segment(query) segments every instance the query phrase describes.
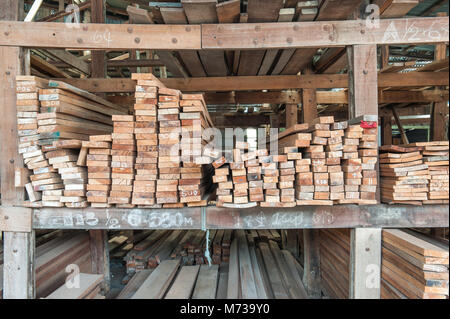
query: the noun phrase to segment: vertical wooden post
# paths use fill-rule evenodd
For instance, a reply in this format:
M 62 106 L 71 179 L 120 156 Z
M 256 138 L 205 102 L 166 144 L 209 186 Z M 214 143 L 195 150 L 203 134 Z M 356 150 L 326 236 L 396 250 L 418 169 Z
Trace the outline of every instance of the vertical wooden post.
M 354 45 L 347 47 L 347 51 L 349 70 L 349 120 L 363 115 L 378 115 L 378 94 L 377 71 L 377 50 L 376 45 Z
M 392 143 L 392 118 L 389 116 L 382 116 L 381 119 L 381 132 L 382 136 L 381 137 L 382 145 L 391 145 Z
M 92 262 L 92 272 L 96 274 L 104 274 L 103 293 L 105 294 L 109 291 L 110 287 L 110 273 L 109 258 L 108 241 L 107 230 L 89 230 L 90 240 L 90 246 Z
M 24 199 L 24 188 L 15 188 L 14 181 L 15 167 L 23 167 L 23 161 L 18 152 L 18 141 L 17 123 L 15 79 L 16 75 L 24 74 L 25 66 L 24 51 L 18 47 L 12 47 L 0 46 L 0 83 L 2 84 L 0 88 L 0 104 L 2 109 L 2 113 L 0 129 L 0 136 L 2 143 L 0 143 L 0 148 L 2 156 L 0 163 L 1 189 L 2 206 L 12 206 L 21 203 Z M 6 20 L 10 21 L 19 20 L 23 20 L 23 1 L 9 0 L 5 0 L 0 3 L 0 20 Z
M 446 131 L 447 127 L 446 117 L 448 116 L 448 111 L 447 102 L 436 102 L 432 104 L 431 112 L 430 131 L 430 139 L 433 141 L 439 141 L 448 140 L 448 132 Z M 437 61 L 445 59 L 446 55 L 447 47 L 445 43 L 440 43 L 435 46 L 435 54 L 434 59 Z M 439 16 L 447 16 L 447 12 L 441 12 L 436 15 Z M 445 90 L 445 87 L 437 87 L 437 89 L 441 89 Z
M 297 117 L 298 111 L 298 105 L 296 104 L 287 104 L 286 107 L 286 113 L 285 111 L 286 119 L 286 128 L 292 127 L 293 126 L 298 123 L 298 115 Z
M 302 92 L 302 111 L 303 123 L 307 123 L 311 122 L 316 118 L 318 117 L 317 106 L 316 89 L 303 89 Z M 310 69 L 306 69 L 304 72 L 305 74 L 309 74 L 313 73 Z
M 96 78 L 106 78 L 106 65 L 105 50 L 92 50 L 91 53 L 92 57 L 91 68 L 91 77 Z M 105 23 L 106 9 L 105 0 L 91 0 L 91 23 Z
M 349 291 L 351 299 L 380 299 L 381 263 L 381 242 L 382 228 L 357 228 L 351 230 L 350 247 L 350 267 L 349 282 L 350 284 Z
M 35 298 L 35 271 L 34 267 L 35 263 L 35 236 L 34 231 L 29 233 L 21 232 L 4 232 L 4 254 L 3 277 L 3 299 L 31 299 Z
M 24 199 L 24 188 L 15 188 L 14 181 L 15 167 L 23 167 L 23 161 L 18 152 L 18 139 L 16 114 L 16 96 L 15 81 L 16 75 L 25 74 L 30 69 L 26 65 L 25 50 L 18 47 L 0 47 L 0 83 L 2 83 L 0 90 L 0 103 L 3 115 L 0 119 L 1 123 L 0 127 L 1 149 L 2 156 L 0 165 L 2 206 L 12 206 L 20 204 Z M 27 233 L 17 232 L 5 232 L 4 237 L 3 298 L 8 299 L 14 299 L 35 298 L 34 264 L 34 232 Z M 0 2 L 0 20 L 14 21 L 23 19 L 23 0 L 5 0 Z
M 89 230 L 91 244 L 92 272 L 99 274 L 104 274 L 105 278 L 104 280 L 103 291 L 105 294 L 109 291 L 110 285 L 109 260 L 109 254 L 107 240 L 107 230 Z M 92 58 L 92 62 L 91 77 L 96 78 L 106 78 L 106 58 L 104 50 L 91 50 Z M 106 11 L 105 0 L 91 0 L 91 23 L 104 23 L 105 21 Z
M 303 232 L 304 263 L 303 267 L 304 269 L 303 278 L 303 282 L 308 293 L 308 296 L 312 298 L 321 298 L 321 285 L 320 262 L 320 248 L 319 237 L 320 229 L 304 229 Z

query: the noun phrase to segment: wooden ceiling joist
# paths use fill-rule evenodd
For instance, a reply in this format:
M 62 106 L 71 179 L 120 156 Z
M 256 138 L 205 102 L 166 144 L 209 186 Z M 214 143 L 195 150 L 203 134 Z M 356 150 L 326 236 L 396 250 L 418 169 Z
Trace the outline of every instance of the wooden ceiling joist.
M 189 78 L 170 78 L 160 79 L 163 83 L 169 87 L 183 91 L 190 92 L 215 92 L 267 90 L 279 90 L 313 88 L 344 88 L 348 87 L 348 74 L 311 74 L 313 75 L 289 76 L 267 76 L 233 77 Z M 381 73 L 378 77 L 378 87 L 412 87 L 435 86 L 449 86 L 449 72 L 411 72 L 409 73 Z M 130 79 L 112 78 L 110 79 L 67 79 L 68 83 L 88 91 L 110 93 L 134 92 L 135 88 L 135 82 Z
M 217 0 L 181 0 L 189 24 L 218 23 L 218 18 L 216 8 Z M 205 71 L 208 76 L 226 76 L 228 73 L 228 68 L 225 59 L 225 52 L 220 50 L 214 51 L 207 51 L 203 50 L 198 52 Z
M 200 77 L 207 76 L 205 72 L 199 57 L 197 51 L 179 51 L 180 56 L 191 76 L 196 77 Z M 166 25 L 167 24 L 187 24 L 187 19 L 183 8 L 161 8 L 160 11 Z

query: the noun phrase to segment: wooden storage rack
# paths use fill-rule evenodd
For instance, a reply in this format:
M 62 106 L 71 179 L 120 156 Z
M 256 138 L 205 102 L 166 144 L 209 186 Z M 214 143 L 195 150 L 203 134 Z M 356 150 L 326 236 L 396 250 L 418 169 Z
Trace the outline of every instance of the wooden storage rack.
M 15 95 L 15 75 L 27 73 L 26 48 L 63 48 L 96 49 L 94 56 L 105 50 L 151 49 L 156 50 L 197 50 L 211 53 L 215 50 L 274 50 L 328 47 L 346 47 L 350 67 L 349 74 L 325 74 L 265 76 L 249 76 L 243 81 L 237 77 L 203 77 L 165 79 L 164 83 L 170 87 L 188 91 L 302 89 L 305 97 L 309 89 L 343 87 L 348 88 L 349 119 L 366 114 L 378 114 L 378 87 L 397 86 L 400 82 L 408 86 L 448 86 L 448 72 L 426 72 L 411 74 L 382 73 L 378 77 L 377 66 L 377 45 L 410 44 L 448 44 L 448 17 L 395 19 L 382 19 L 378 28 L 366 28 L 364 20 L 267 23 L 176 25 L 155 25 L 101 24 L 103 18 L 93 17 L 94 24 L 85 25 L 79 31 L 66 33 L 64 24 L 37 22 L 20 22 L 20 9 L 16 1 L 7 0 L 0 5 L 1 17 L 0 26 L 0 78 L 2 83 L 0 100 L 3 110 L 1 119 L 2 157 L 0 161 L 2 205 L 0 209 L 0 230 L 5 232 L 4 298 L 34 298 L 34 229 L 90 229 L 98 273 L 108 273 L 108 257 L 105 251 L 105 231 L 117 229 L 205 229 L 209 228 L 258 229 L 312 229 L 305 237 L 305 248 L 309 252 L 305 271 L 318 266 L 314 260 L 316 234 L 313 229 L 328 228 L 352 228 L 350 284 L 350 298 L 378 298 L 380 293 L 379 288 L 366 288 L 364 265 L 380 264 L 381 228 L 449 227 L 449 211 L 446 205 L 414 206 L 392 205 L 357 206 L 353 205 L 296 207 L 291 209 L 255 208 L 242 210 L 213 207 L 185 208 L 176 210 L 114 209 L 85 209 L 53 208 L 31 209 L 19 207 L 23 194 L 14 187 L 15 163 L 21 163 L 16 144 Z M 106 74 L 95 65 L 91 73 L 92 79 L 67 79 L 68 83 L 93 92 L 133 92 L 133 84 L 127 79 L 99 79 Z M 92 10 L 102 10 L 102 1 L 91 1 Z M 304 115 L 315 116 L 304 99 Z M 313 290 L 316 278 L 307 278 L 306 286 Z

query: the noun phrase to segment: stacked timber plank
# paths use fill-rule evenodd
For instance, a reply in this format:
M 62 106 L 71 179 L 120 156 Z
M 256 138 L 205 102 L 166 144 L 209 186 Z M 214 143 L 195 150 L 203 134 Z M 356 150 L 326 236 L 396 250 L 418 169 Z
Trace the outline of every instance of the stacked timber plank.
M 78 285 L 74 287 L 64 284 L 44 299 L 104 299 L 104 297 L 100 295 L 101 286 L 104 276 L 97 274 L 92 274 L 80 273 L 78 279 L 79 280 Z
M 46 152 L 45 155 L 52 167 L 57 170 L 64 184 L 63 196 L 60 197 L 60 202 L 65 204 L 66 207 L 79 208 L 87 207 L 86 195 L 87 173 L 86 168 L 78 164 L 85 164 L 85 149 L 82 151 L 82 142 L 79 140 L 57 140 L 59 141 L 54 141 L 52 146 L 56 150 Z M 44 201 L 43 206 L 47 205 Z
M 203 135 L 203 130 L 214 126 L 211 120 L 202 94 L 182 94 L 180 104 L 182 111 L 179 116 L 181 123 L 181 142 L 180 146 L 182 163 L 180 185 L 178 186 L 180 202 L 185 203 L 189 206 L 206 206 L 206 201 L 205 196 L 207 192 L 211 187 L 212 166 L 210 164 L 211 161 L 209 156 L 204 156 L 204 148 L 207 143 Z
M 183 265 L 200 265 L 208 263 L 205 254 L 207 249 L 205 232 L 200 230 L 180 231 L 156 230 L 145 234 L 133 247 L 124 258 L 128 274 L 132 274 L 150 268 L 155 268 L 163 259 L 173 259 L 180 258 Z M 228 261 L 230 252 L 229 248 L 231 242 L 232 230 L 222 230 L 220 231 L 211 231 L 209 234 L 208 250 L 214 264 L 219 264 Z
M 137 145 L 137 154 L 135 168 L 136 173 L 133 188 L 133 193 L 132 204 L 142 206 L 155 206 L 156 182 L 158 175 L 157 162 L 158 164 L 158 153 L 157 149 L 158 141 L 157 130 L 158 132 L 157 119 L 157 91 L 158 87 L 150 83 L 150 85 L 144 80 L 139 80 L 136 86 L 134 110 L 136 118 L 134 126 L 134 133 Z
M 82 141 L 82 147 L 88 150 L 86 161 L 86 163 L 88 174 L 88 180 L 86 196 L 92 207 L 101 208 L 106 208 L 111 206 L 108 203 L 109 192 L 111 188 L 111 135 L 94 135 L 89 137 L 89 141 Z
M 204 264 L 185 264 L 186 259 L 178 257 L 161 261 L 156 268 L 141 271 L 135 274 L 124 289 L 119 295 L 120 298 L 170 299 L 174 298 L 183 299 L 243 299 L 296 298 L 306 298 L 306 292 L 303 286 L 300 275 L 300 266 L 291 253 L 285 250 L 281 250 L 276 242 L 271 240 L 272 236 L 261 238 L 256 231 L 250 232 L 240 230 L 235 231 L 235 235 L 228 247 L 230 255 L 228 263 L 223 262 L 209 266 Z M 223 241 L 232 239 L 221 232 L 216 231 L 214 238 L 219 234 Z M 183 238 L 190 237 L 184 234 Z
M 158 141 L 158 168 L 159 174 L 157 182 L 156 200 L 158 204 L 163 204 L 163 207 L 184 206 L 176 204 L 180 203 L 178 187 L 181 177 L 181 161 L 180 157 L 181 127 L 181 122 L 179 118 L 180 108 L 180 92 L 176 90 L 169 90 L 161 85 L 158 92 L 158 124 L 159 128 Z
M 77 89 L 60 82 L 55 82 L 51 81 L 49 85 L 57 84 L 58 88 L 48 89 L 40 89 L 39 94 L 39 99 L 41 102 L 41 112 L 38 118 L 40 121 L 38 129 L 40 142 L 44 145 L 50 145 L 55 141 L 61 139 L 69 139 L 88 140 L 90 135 L 111 133 L 111 122 L 110 115 L 115 114 L 115 109 L 109 108 L 109 104 L 105 105 L 100 104 L 97 99 L 95 101 L 91 99 L 93 95 L 85 91 L 86 95 L 80 95 Z
M 422 203 L 427 204 L 449 204 L 449 141 L 434 141 L 432 142 L 421 142 L 410 144 L 407 146 L 420 147 L 424 148 L 420 151 L 422 155 L 424 163 L 427 164 L 429 173 L 428 195 L 428 199 Z
M 133 115 L 113 115 L 112 119 L 114 123 L 113 133 L 111 135 L 112 139 L 111 152 L 112 157 L 111 162 L 111 188 L 108 200 L 108 204 L 115 204 L 121 207 L 132 207 L 131 203 L 133 187 L 133 183 L 135 174 L 134 169 L 136 154 L 136 141 L 134 138 L 134 125 L 135 123 Z
M 326 205 L 355 203 L 356 204 L 375 204 L 377 177 L 375 166 L 377 162 L 377 135 L 376 122 L 364 121 L 365 117 L 346 122 L 335 122 L 332 116 L 317 118 L 310 123 L 297 124 L 278 135 L 278 151 L 288 156 L 288 160 L 295 160 L 295 194 L 297 201 L 297 205 Z
M 334 170 L 330 172 L 328 170 L 328 162 L 333 161 L 329 164 L 333 164 L 337 161 L 340 165 L 340 159 L 342 152 L 338 150 L 329 151 L 325 152 L 325 148 L 332 137 L 330 127 L 334 122 L 334 118 L 332 117 L 320 117 L 314 120 L 309 126 L 306 134 L 311 134 L 311 138 L 310 145 L 303 150 L 303 158 L 310 159 L 311 163 L 312 179 L 312 184 L 314 188 L 313 197 L 308 200 L 302 200 L 298 201 L 298 204 L 303 205 L 330 205 L 333 203 L 330 199 L 330 178 L 331 174 L 340 173 Z
M 408 230 L 403 230 L 394 229 L 390 230 L 383 230 L 382 254 L 381 289 L 381 299 L 448 299 L 449 295 L 449 252 L 448 241 L 444 243 L 425 235 Z
M 351 122 L 360 122 L 356 124 L 350 124 L 344 131 L 344 144 L 343 157 L 344 161 L 343 165 L 344 177 L 345 199 L 338 202 L 342 203 L 371 204 L 376 204 L 376 187 L 378 183 L 377 176 L 376 166 L 378 159 L 377 122 L 355 121 Z
M 39 94 L 39 90 L 48 87 L 48 81 L 32 76 L 16 76 L 16 92 L 17 124 L 19 140 L 18 149 L 23 158 L 25 166 L 30 170 L 34 170 L 32 175 L 28 170 L 24 170 L 16 171 L 16 178 L 20 175 L 20 180 L 25 180 L 24 185 L 28 195 L 28 201 L 23 204 L 29 206 L 38 207 L 42 206 L 42 192 L 45 191 L 47 205 L 59 207 L 65 205 L 59 202 L 63 191 L 55 191 L 63 188 L 62 182 L 60 177 L 56 171 L 49 163 L 43 152 L 42 147 L 39 142 L 38 123 L 38 117 L 40 109 Z M 47 196 L 55 196 L 50 200 Z M 16 186 L 20 186 L 16 181 Z
M 392 145 L 380 146 L 380 176 L 382 177 L 381 190 L 381 198 L 384 203 L 401 203 L 421 205 L 422 201 L 426 201 L 428 198 L 427 194 L 430 176 L 428 166 L 423 160 L 423 156 L 421 153 L 421 147 L 407 147 Z
M 86 149 L 81 147 L 83 140 L 87 141 L 92 134 L 99 134 L 110 133 L 112 129 L 111 114 L 126 114 L 127 110 L 111 103 L 92 94 L 62 82 L 45 80 L 28 76 L 17 76 L 18 97 L 17 99 L 19 139 L 19 150 L 23 155 L 25 163 L 28 169 L 33 169 L 34 174 L 30 176 L 31 183 L 24 183 L 30 200 L 24 204 L 30 206 L 63 207 L 86 207 L 86 191 L 87 175 L 85 167 Z M 19 186 L 23 177 L 29 174 L 25 171 L 19 170 L 18 178 Z

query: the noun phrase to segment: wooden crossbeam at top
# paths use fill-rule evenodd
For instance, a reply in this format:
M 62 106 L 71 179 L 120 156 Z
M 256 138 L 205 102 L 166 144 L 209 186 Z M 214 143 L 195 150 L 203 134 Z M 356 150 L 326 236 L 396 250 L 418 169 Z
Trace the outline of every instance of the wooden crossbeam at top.
M 329 47 L 362 44 L 416 44 L 448 42 L 449 32 L 449 22 L 447 17 L 428 18 L 388 19 L 379 20 L 379 26 L 375 27 L 363 20 L 269 23 L 183 25 L 82 24 L 77 30 L 73 24 L 40 22 L 32 23 L 9 21 L 0 21 L 0 46 L 16 46 L 50 48 L 107 49 L 142 49 L 177 50 L 224 49 L 228 50 L 296 48 L 307 47 Z
M 348 88 L 348 74 L 311 74 L 313 75 L 260 76 L 210 77 L 186 78 L 164 78 L 160 79 L 166 86 L 186 92 L 220 92 L 233 91 L 274 90 L 299 89 L 310 88 Z M 382 73 L 378 75 L 378 87 L 412 87 L 435 86 L 444 86 L 449 84 L 449 72 L 412 72 L 408 73 Z M 118 93 L 133 92 L 136 83 L 131 79 L 119 78 L 102 79 L 98 78 L 78 79 L 72 78 L 70 79 L 62 79 L 67 83 L 88 91 L 96 93 L 100 92 L 105 93 Z

